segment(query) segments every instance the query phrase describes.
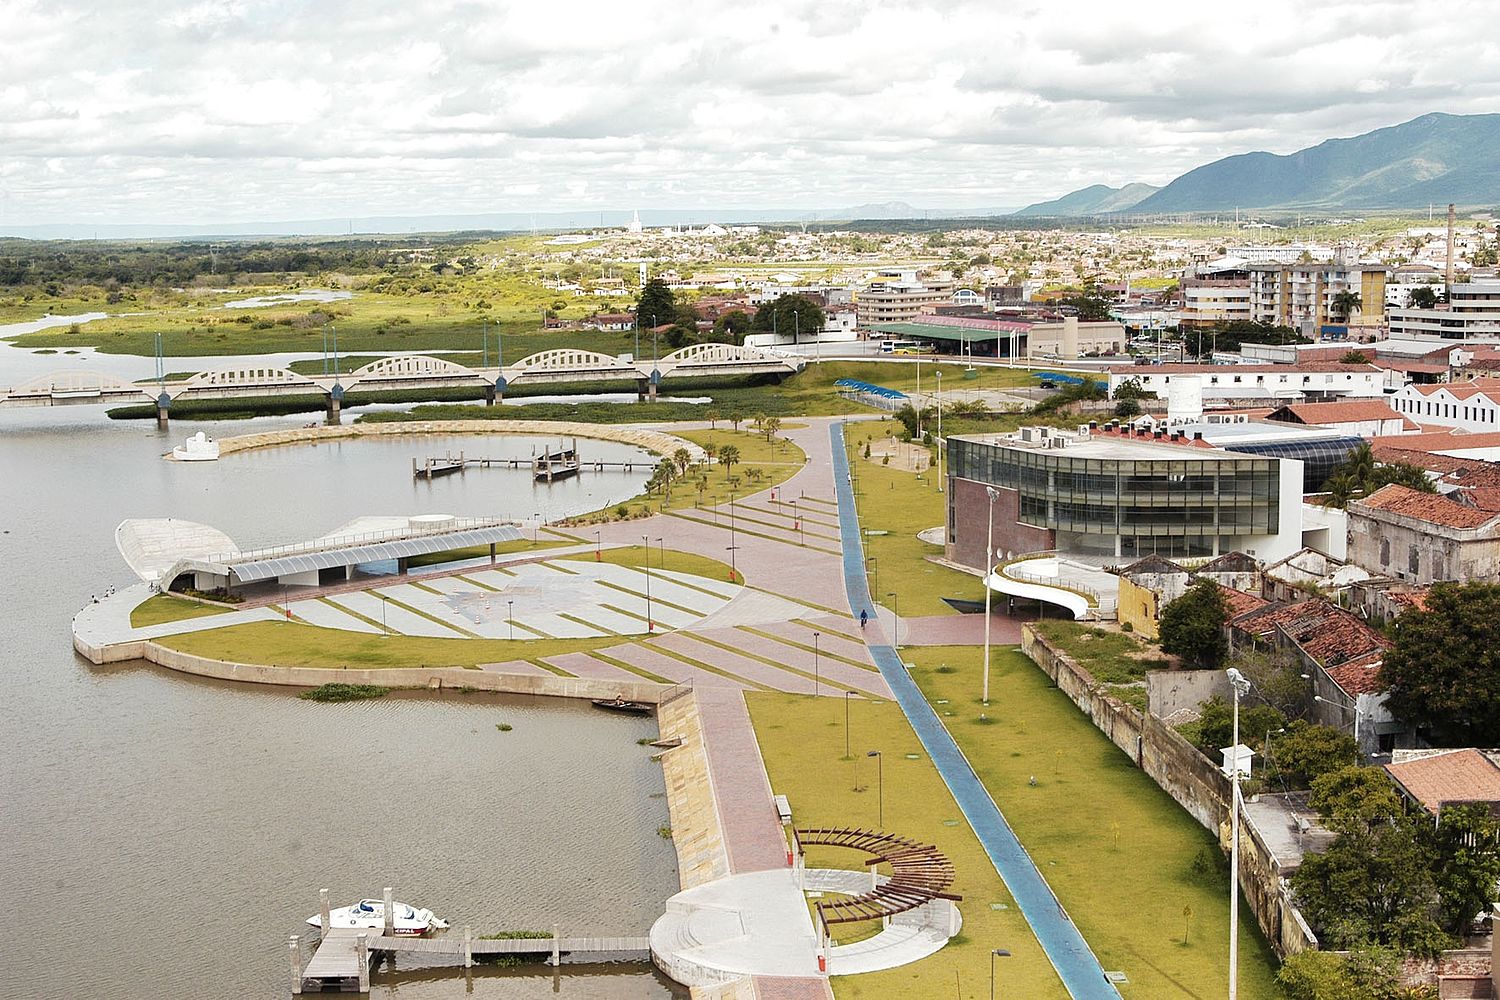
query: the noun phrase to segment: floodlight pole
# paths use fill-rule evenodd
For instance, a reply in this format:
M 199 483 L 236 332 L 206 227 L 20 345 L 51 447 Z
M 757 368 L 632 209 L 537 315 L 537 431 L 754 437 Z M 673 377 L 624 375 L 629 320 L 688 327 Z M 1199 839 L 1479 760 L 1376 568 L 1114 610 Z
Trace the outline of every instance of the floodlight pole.
M 1229 960 L 1230 965 L 1228 994 L 1229 1000 L 1237 1000 L 1238 931 L 1238 903 L 1240 796 L 1241 769 L 1240 764 L 1239 709 L 1241 697 L 1250 691 L 1250 683 L 1237 668 L 1231 668 L 1226 672 L 1233 689 L 1233 731 L 1230 763 L 1232 786 L 1230 919 Z
M 653 631 L 653 621 L 650 588 L 651 575 L 649 561 L 650 539 L 648 535 L 643 537 L 644 551 L 645 558 L 646 590 L 645 594 L 647 615 L 648 633 Z
M 814 693 L 815 697 L 819 695 L 819 643 L 820 633 L 813 630 L 812 634 L 814 649 Z
M 944 493 L 943 460 L 942 407 L 941 384 L 942 374 L 940 370 L 935 373 L 937 384 L 936 397 L 937 401 L 938 433 L 937 442 L 938 460 L 937 492 Z
M 993 571 L 993 507 L 999 493 L 993 486 L 987 486 L 988 512 L 987 538 L 985 556 L 983 584 L 985 589 L 985 615 L 982 702 L 985 707 L 989 705 L 989 693 L 991 637 L 991 590 L 989 579 Z
M 874 757 L 877 761 L 878 807 L 878 818 L 877 825 L 883 829 L 883 757 L 881 751 L 873 750 L 867 752 L 867 757 Z

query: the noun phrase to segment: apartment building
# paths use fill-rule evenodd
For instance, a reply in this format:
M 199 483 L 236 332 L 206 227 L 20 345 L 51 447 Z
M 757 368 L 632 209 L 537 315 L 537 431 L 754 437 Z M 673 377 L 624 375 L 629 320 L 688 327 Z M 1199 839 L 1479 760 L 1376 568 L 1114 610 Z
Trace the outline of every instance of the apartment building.
M 1363 264 L 1349 261 L 1347 254 L 1337 254 L 1332 262 L 1305 262 L 1289 264 L 1253 264 L 1248 266 L 1252 320 L 1289 327 L 1311 333 L 1328 324 L 1345 324 L 1357 327 L 1376 327 L 1383 323 L 1387 269 L 1384 264 Z M 1353 292 L 1359 296 L 1361 307 L 1347 316 L 1335 305 L 1342 292 Z
M 951 276 L 942 273 L 921 275 L 914 269 L 880 271 L 876 280 L 858 294 L 856 304 L 861 325 L 909 321 L 941 304 L 948 304 L 955 289 L 955 282 Z
M 1186 278 L 1181 282 L 1182 303 L 1179 324 L 1185 329 L 1204 328 L 1227 322 L 1250 321 L 1253 316 L 1250 280 L 1247 272 L 1242 272 L 1243 276 L 1218 275 L 1213 277 Z
M 1449 291 L 1449 301 L 1445 309 L 1390 308 L 1388 317 L 1391 339 L 1459 340 L 1500 338 L 1500 280 L 1488 280 L 1453 284 Z

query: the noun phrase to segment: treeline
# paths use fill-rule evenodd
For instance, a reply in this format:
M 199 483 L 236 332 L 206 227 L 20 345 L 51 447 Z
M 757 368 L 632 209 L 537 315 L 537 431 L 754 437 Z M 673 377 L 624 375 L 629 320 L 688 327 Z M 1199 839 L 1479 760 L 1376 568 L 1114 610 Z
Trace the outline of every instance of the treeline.
M 117 286 L 182 286 L 209 274 L 229 281 L 242 274 L 345 272 L 365 273 L 407 263 L 395 243 L 375 240 L 345 240 L 317 243 L 245 242 L 173 242 L 138 244 L 0 239 L 0 287 L 92 284 L 107 288 Z

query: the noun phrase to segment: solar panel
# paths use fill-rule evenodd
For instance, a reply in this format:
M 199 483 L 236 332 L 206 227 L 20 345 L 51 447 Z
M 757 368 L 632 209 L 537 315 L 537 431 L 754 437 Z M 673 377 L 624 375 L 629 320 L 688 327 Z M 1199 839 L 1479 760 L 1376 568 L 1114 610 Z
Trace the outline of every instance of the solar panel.
M 232 575 L 237 582 L 250 583 L 294 574 L 397 559 L 480 545 L 501 543 L 518 540 L 523 537 L 519 529 L 509 524 L 457 531 L 260 560 L 229 563 Z

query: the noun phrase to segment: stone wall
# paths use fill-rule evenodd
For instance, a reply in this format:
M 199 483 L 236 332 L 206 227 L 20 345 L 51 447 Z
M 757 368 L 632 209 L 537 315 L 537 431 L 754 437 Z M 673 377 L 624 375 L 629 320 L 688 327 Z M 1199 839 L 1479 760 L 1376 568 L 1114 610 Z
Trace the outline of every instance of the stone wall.
M 1176 731 L 1158 719 L 1102 691 L 1090 673 L 1064 652 L 1052 645 L 1029 625 L 1022 627 L 1022 649 L 1083 712 L 1100 731 L 1106 735 L 1202 826 L 1214 833 L 1227 852 L 1231 836 L 1230 811 L 1231 785 L 1227 777 Z M 1293 905 L 1282 881 L 1279 863 L 1251 823 L 1241 821 L 1240 851 L 1242 892 L 1264 934 L 1281 957 L 1317 946 L 1315 938 Z
M 662 759 L 674 847 L 678 856 L 680 888 L 684 890 L 729 876 L 730 868 L 709 769 L 695 693 L 667 700 L 661 707 L 657 717 L 662 739 L 681 739 L 681 745 L 665 752 Z
M 581 698 L 612 698 L 619 694 L 628 699 L 654 704 L 675 689 L 648 680 L 626 681 L 544 675 L 525 675 L 459 667 L 361 668 L 319 668 L 237 663 L 188 654 L 149 641 L 106 648 L 106 658 L 94 662 L 114 662 L 121 659 L 142 658 L 168 669 L 216 679 L 285 686 L 314 687 L 329 683 L 365 684 L 406 688 L 462 688 L 502 693 Z M 133 657 L 111 655 L 124 646 L 139 648 Z
M 1189 715 L 1196 716 L 1199 707 L 1212 696 L 1217 695 L 1228 700 L 1232 695 L 1226 674 L 1217 670 L 1159 670 L 1148 672 L 1145 677 L 1149 714 L 1159 719 L 1174 722 L 1184 721 Z

